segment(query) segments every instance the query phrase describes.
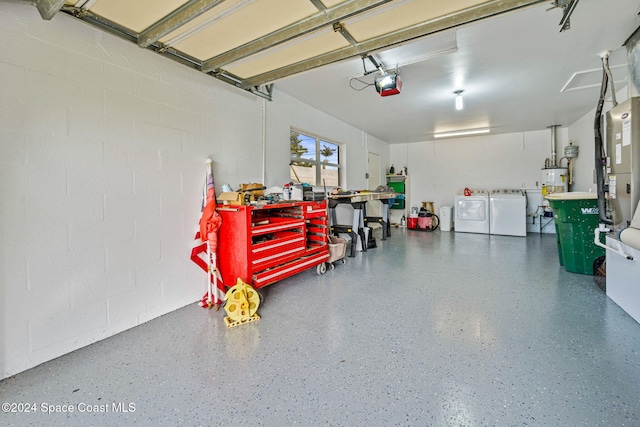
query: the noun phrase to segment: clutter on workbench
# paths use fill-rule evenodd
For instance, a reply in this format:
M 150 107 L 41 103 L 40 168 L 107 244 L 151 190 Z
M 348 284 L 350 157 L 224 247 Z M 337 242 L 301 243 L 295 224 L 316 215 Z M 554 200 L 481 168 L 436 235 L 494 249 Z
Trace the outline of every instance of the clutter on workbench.
M 220 203 L 227 205 L 247 205 L 259 198 L 262 197 L 266 188 L 263 184 L 255 183 L 248 183 L 244 184 L 240 184 L 238 191 L 226 191 L 220 194 L 217 198 Z

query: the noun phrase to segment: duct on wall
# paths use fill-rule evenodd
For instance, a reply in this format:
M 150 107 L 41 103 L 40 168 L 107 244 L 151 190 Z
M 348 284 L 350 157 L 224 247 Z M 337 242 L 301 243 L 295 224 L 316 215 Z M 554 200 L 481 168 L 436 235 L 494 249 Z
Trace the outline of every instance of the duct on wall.
M 627 50 L 628 70 L 630 83 L 629 86 L 629 97 L 635 97 L 640 96 L 640 27 L 629 37 L 625 43 Z
M 606 164 L 606 154 L 604 148 L 604 144 L 602 136 L 602 115 L 608 84 L 608 75 L 605 69 L 605 63 L 603 58 L 603 69 L 600 93 L 594 120 L 594 129 L 595 141 L 594 145 L 595 153 L 595 164 L 596 178 L 598 202 L 597 202 L 599 213 L 599 222 L 608 225 L 612 225 L 613 221 L 607 217 L 604 181 L 604 168 Z

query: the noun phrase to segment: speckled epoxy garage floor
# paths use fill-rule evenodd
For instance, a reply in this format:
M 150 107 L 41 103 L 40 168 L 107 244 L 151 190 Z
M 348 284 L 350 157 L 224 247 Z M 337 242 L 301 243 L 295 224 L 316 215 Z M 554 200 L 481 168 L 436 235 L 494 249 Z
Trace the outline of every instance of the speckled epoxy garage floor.
M 607 298 L 590 277 L 566 272 L 558 263 L 555 236 L 533 234 L 525 238 L 393 229 L 391 238 L 366 253 L 361 253 L 321 277 L 310 270 L 264 289 L 259 321 L 228 330 L 223 321 L 223 311 L 204 310 L 195 304 L 0 382 L 1 401 L 74 406 L 74 413 L 0 413 L 1 425 L 80 425 L 113 426 L 135 425 L 314 426 L 640 426 L 640 325 Z M 87 412 L 87 408 L 100 410 L 107 407 L 108 413 Z

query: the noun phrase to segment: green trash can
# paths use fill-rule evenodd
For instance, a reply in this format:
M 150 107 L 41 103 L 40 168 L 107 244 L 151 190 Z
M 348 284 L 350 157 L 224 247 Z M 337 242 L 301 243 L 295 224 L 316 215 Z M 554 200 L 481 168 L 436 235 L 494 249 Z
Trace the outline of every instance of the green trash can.
M 605 250 L 594 242 L 595 230 L 599 225 L 599 213 L 596 194 L 587 192 L 572 192 L 568 193 L 557 193 L 544 196 L 549 202 L 553 211 L 558 247 L 558 255 L 560 264 L 569 272 L 592 275 L 595 260 L 600 257 L 605 256 Z

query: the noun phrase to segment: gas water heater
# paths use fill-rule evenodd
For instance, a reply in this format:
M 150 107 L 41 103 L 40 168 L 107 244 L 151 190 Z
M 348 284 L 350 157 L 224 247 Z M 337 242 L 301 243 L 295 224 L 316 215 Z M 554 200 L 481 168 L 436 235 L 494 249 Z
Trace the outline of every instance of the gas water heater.
M 542 170 L 541 178 L 542 186 L 542 193 L 543 197 L 549 194 L 568 192 L 568 169 L 560 166 L 557 160 L 556 147 L 556 129 L 561 125 L 553 125 L 548 127 L 551 129 L 551 157 L 545 160 L 545 166 Z
M 554 167 L 542 169 L 542 187 L 543 196 L 550 194 L 568 192 L 568 176 L 566 168 Z

